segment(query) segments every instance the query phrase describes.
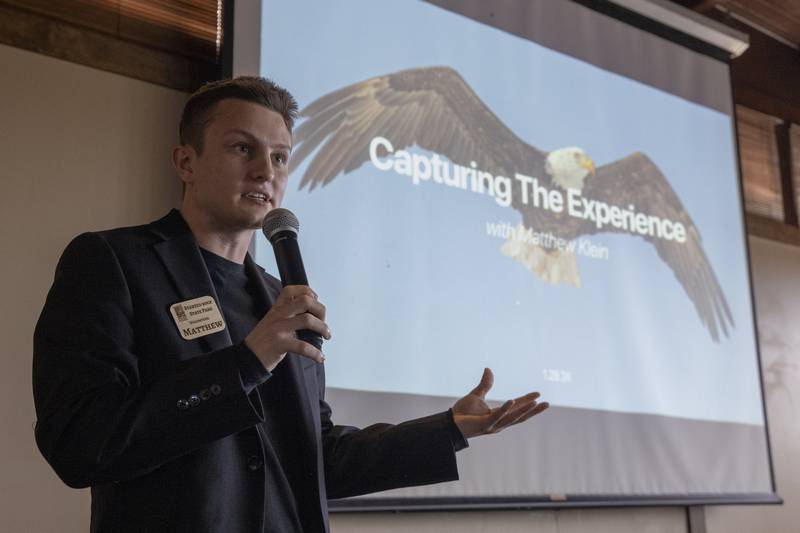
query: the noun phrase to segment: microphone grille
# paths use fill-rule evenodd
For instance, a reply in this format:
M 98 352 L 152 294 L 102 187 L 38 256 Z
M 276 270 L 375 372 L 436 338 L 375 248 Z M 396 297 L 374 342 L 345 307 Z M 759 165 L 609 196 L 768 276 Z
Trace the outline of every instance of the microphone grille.
M 283 208 L 274 208 L 268 212 L 263 222 L 262 229 L 264 234 L 269 241 L 274 234 L 280 231 L 292 231 L 299 234 L 299 222 L 296 216 L 290 210 Z

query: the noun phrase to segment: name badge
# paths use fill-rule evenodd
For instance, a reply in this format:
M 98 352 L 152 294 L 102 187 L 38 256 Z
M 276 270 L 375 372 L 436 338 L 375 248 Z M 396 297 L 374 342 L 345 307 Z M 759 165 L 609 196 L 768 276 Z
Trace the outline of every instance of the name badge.
M 213 297 L 209 296 L 201 297 L 177 303 L 170 306 L 170 312 L 183 339 L 190 340 L 224 330 L 226 326 L 224 319 Z

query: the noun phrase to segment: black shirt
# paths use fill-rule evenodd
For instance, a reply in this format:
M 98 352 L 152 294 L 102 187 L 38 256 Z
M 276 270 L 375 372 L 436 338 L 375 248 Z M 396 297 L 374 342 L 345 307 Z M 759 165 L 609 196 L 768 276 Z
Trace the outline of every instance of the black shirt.
M 303 532 L 302 521 L 303 496 L 294 488 L 302 486 L 298 481 L 305 471 L 296 444 L 300 429 L 294 421 L 299 417 L 297 389 L 285 365 L 278 365 L 270 374 L 251 351 L 246 349 L 239 363 L 243 385 L 247 391 L 258 386 L 265 419 L 257 428 L 265 456 L 265 464 L 253 466 L 254 476 L 263 471 L 265 483 L 266 498 L 264 532 L 289 533 Z M 233 344 L 240 344 L 266 313 L 267 309 L 257 309 L 256 299 L 251 296 L 255 293 L 243 264 L 236 263 L 200 248 L 218 296 L 221 310 Z

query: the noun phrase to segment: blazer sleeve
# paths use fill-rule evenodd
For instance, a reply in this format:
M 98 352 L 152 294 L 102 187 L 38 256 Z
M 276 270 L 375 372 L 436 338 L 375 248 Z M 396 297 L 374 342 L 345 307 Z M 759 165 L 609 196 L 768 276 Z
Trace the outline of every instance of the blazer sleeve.
M 166 368 L 154 373 L 147 372 L 136 352 L 134 324 L 138 310 L 134 309 L 124 274 L 113 251 L 101 234 L 87 233 L 78 237 L 67 247 L 57 267 L 54 281 L 34 332 L 33 385 L 37 420 L 35 430 L 36 442 L 43 455 L 66 484 L 75 487 L 134 478 L 212 441 L 254 425 L 264 419 L 257 390 L 247 394 L 242 387 L 237 361 L 243 346 L 234 346 L 181 361 L 172 354 L 164 354 Z
M 327 496 L 332 499 L 348 497 L 391 489 L 458 480 L 458 471 L 455 451 L 466 446 L 461 443 L 463 436 L 455 443 L 453 429 L 460 436 L 449 411 L 397 424 L 376 424 L 360 429 L 354 427 L 334 425 L 331 419 L 331 408 L 324 400 L 325 377 L 323 364 L 317 367 L 320 398 L 321 429 Z

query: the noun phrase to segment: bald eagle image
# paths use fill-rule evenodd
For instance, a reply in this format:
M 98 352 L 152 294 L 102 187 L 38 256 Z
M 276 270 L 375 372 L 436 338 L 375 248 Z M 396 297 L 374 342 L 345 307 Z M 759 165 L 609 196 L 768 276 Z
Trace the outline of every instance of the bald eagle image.
M 581 148 L 573 146 L 546 152 L 526 143 L 502 123 L 455 70 L 447 67 L 430 67 L 405 70 L 361 81 L 322 96 L 303 109 L 300 114 L 303 121 L 294 132 L 295 148 L 291 162 L 295 169 L 309 156 L 313 155 L 299 185 L 311 191 L 355 170 L 370 159 L 369 148 L 371 140 L 377 136 L 389 137 L 396 150 L 414 146 L 443 155 L 455 164 L 466 165 L 479 154 L 483 166 L 497 175 L 510 176 L 516 172 L 539 177 L 540 183 L 549 189 L 577 189 L 583 197 L 616 205 L 635 205 L 638 210 L 683 224 L 686 232 L 684 243 L 659 238 L 612 226 L 599 227 L 592 221 L 535 207 L 522 202 L 519 189 L 513 192 L 511 206 L 522 214 L 521 230 L 532 228 L 571 241 L 582 236 L 612 232 L 641 237 L 654 246 L 659 257 L 672 271 L 694 306 L 701 322 L 716 343 L 734 324 L 729 306 L 703 248 L 699 232 L 680 200 L 658 167 L 643 153 L 635 152 L 620 160 L 598 167 Z M 547 248 L 510 238 L 500 247 L 503 254 L 518 262 L 545 282 L 580 286 L 580 278 L 573 252 Z

